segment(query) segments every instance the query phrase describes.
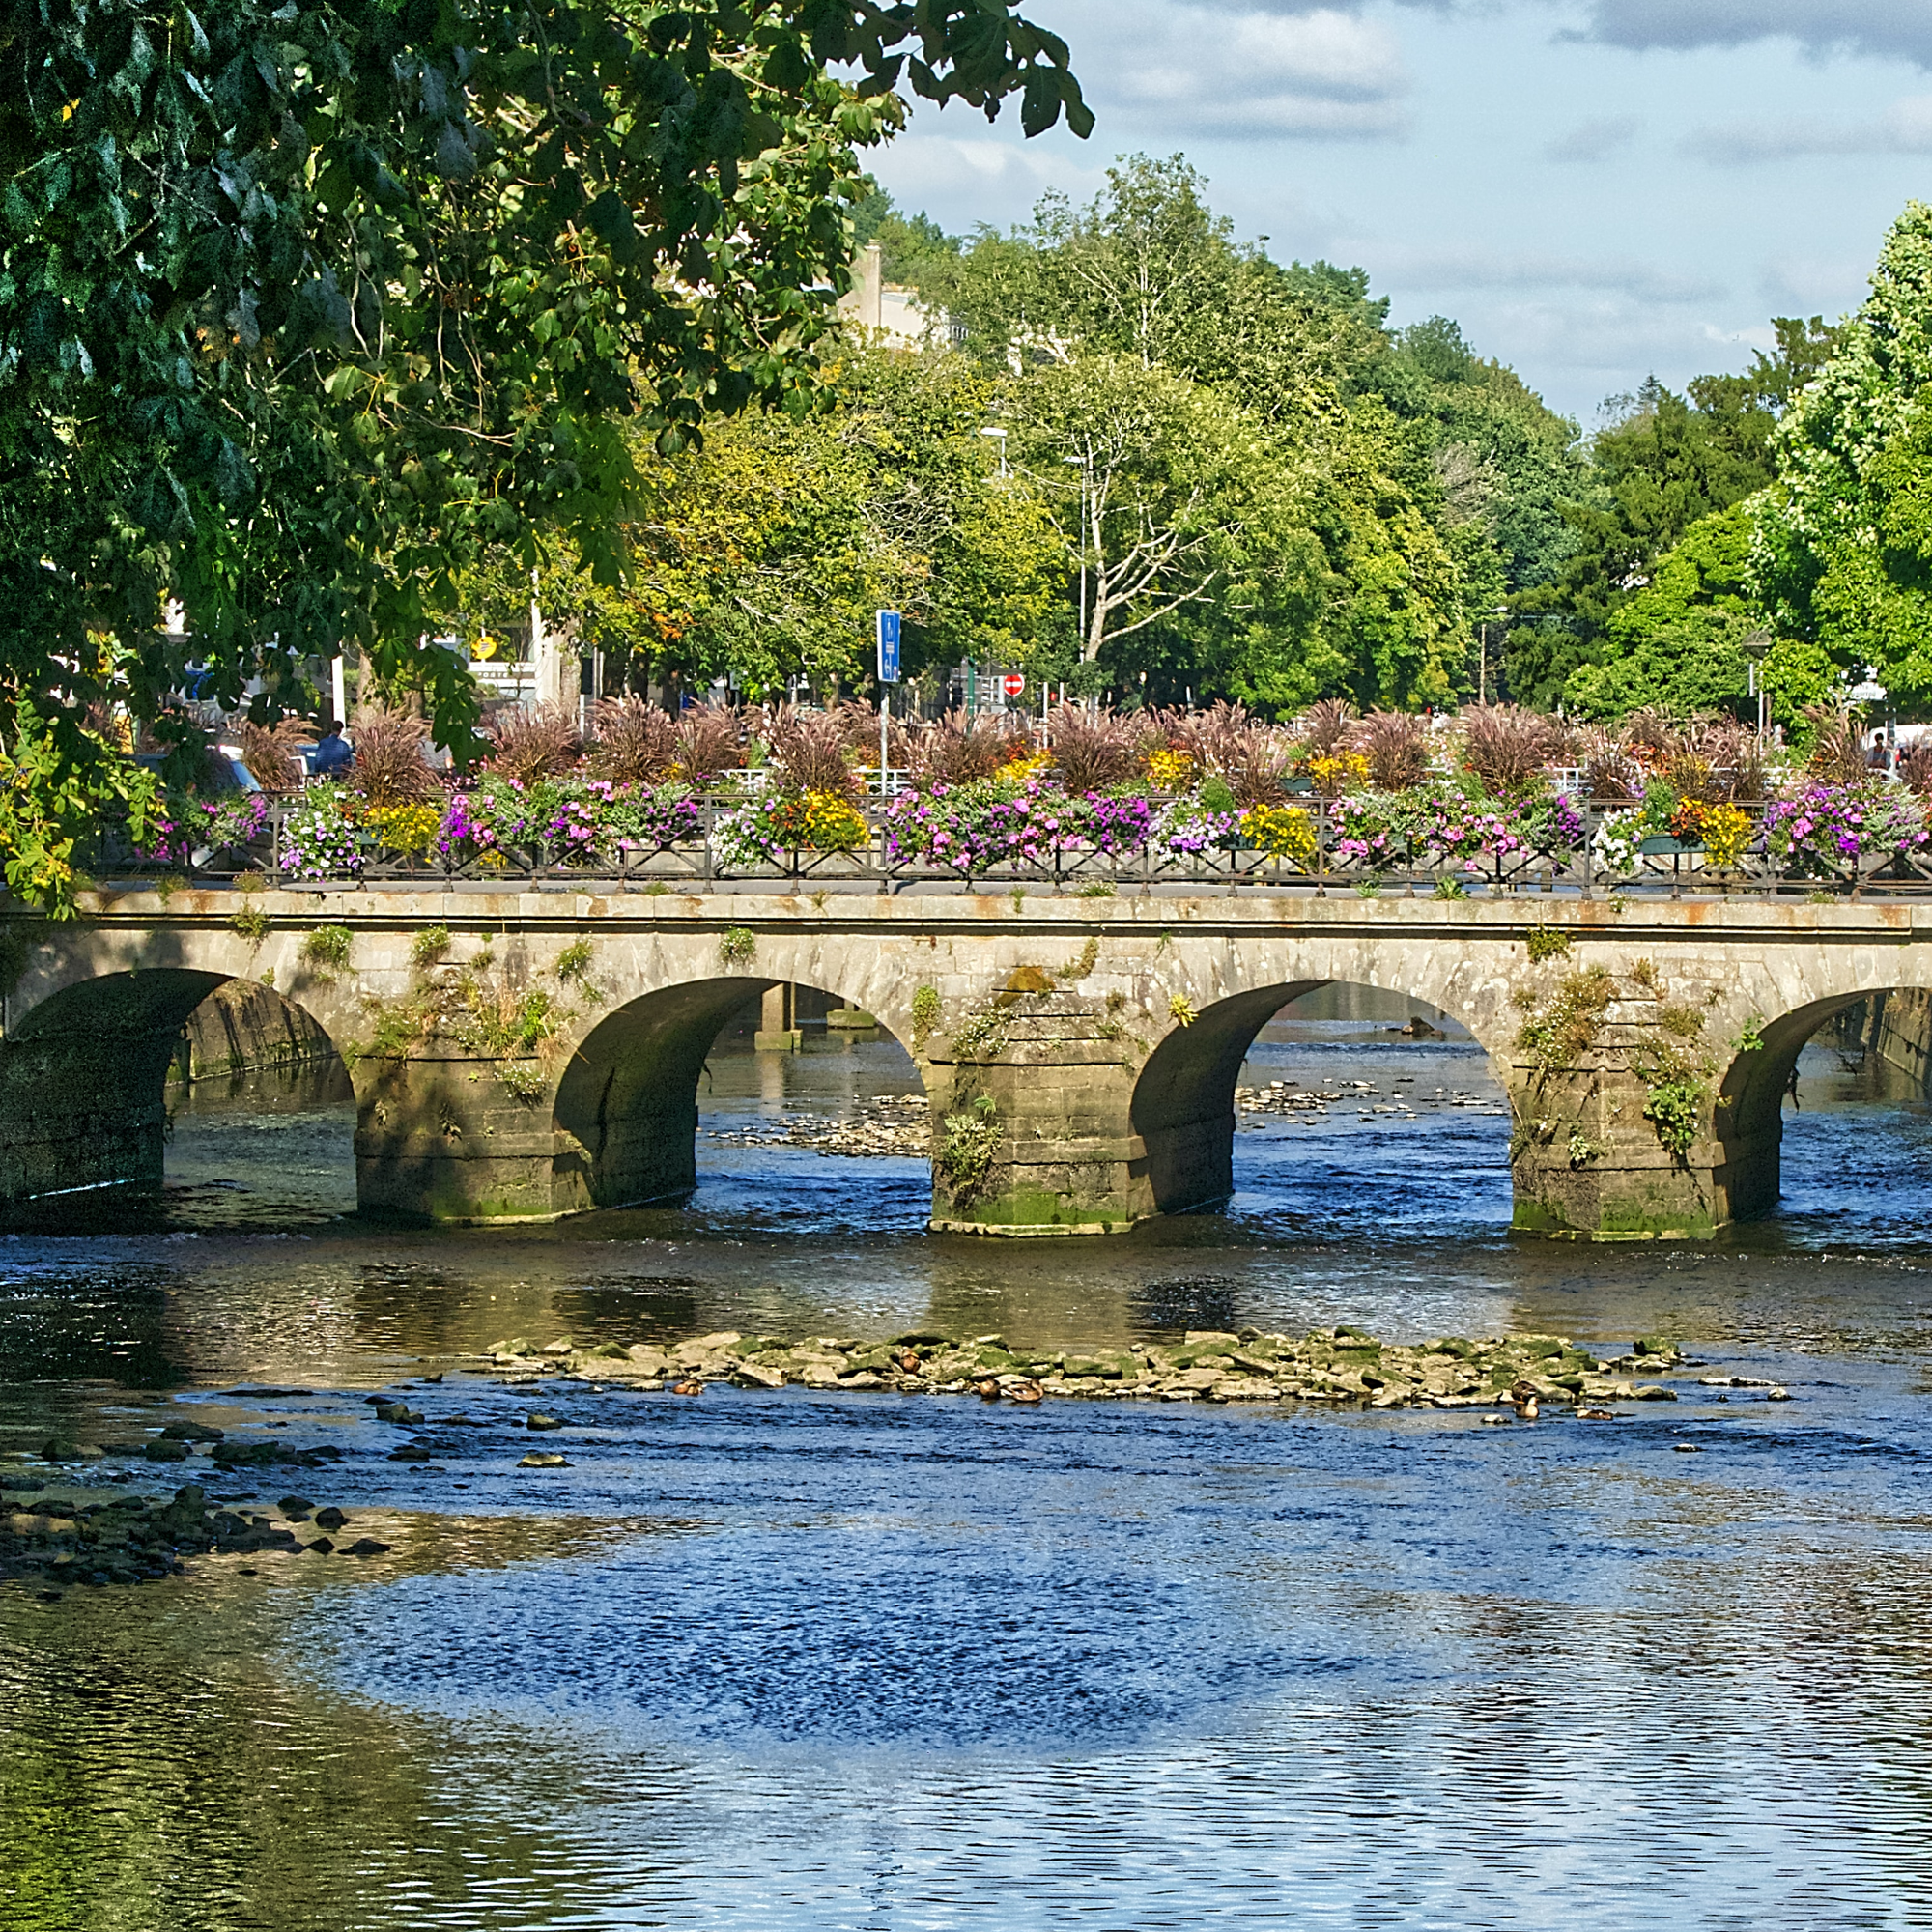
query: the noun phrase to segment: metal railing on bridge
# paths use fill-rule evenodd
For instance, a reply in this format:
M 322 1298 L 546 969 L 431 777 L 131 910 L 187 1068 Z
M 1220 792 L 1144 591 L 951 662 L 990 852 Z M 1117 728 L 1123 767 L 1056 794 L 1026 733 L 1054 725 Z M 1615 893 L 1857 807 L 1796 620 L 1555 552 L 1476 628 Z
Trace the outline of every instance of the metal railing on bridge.
M 790 848 L 749 857 L 720 834 L 721 821 L 743 807 L 742 795 L 694 798 L 677 837 L 660 842 L 599 842 L 559 852 L 539 839 L 462 856 L 396 849 L 372 829 L 360 828 L 328 867 L 318 871 L 309 852 L 291 865 L 287 804 L 271 806 L 259 832 L 244 843 L 168 862 L 138 859 L 124 838 L 108 837 L 95 866 L 97 876 L 126 880 L 147 875 L 214 885 L 253 876 L 307 891 L 357 886 L 701 893 L 761 887 L 808 892 L 871 889 L 885 894 L 939 886 L 999 894 L 1034 890 L 1098 897 L 1182 888 L 1201 894 L 1260 893 L 1461 897 L 1470 893 L 1771 895 L 1823 897 L 1921 895 L 1932 891 L 1932 853 L 1847 855 L 1840 864 L 1809 852 L 1779 858 L 1764 841 L 1720 862 L 1695 842 L 1653 835 L 1606 866 L 1597 837 L 1611 811 L 1578 805 L 1565 836 L 1491 847 L 1472 856 L 1431 853 L 1422 835 L 1395 837 L 1378 852 L 1363 852 L 1336 801 L 1296 800 L 1306 827 L 1297 852 L 1268 851 L 1245 842 L 1237 832 L 1197 850 L 1177 850 L 1151 839 L 1125 851 L 1072 838 L 1039 854 L 953 866 L 898 849 L 889 801 L 874 795 L 852 804 L 866 836 L 843 849 Z

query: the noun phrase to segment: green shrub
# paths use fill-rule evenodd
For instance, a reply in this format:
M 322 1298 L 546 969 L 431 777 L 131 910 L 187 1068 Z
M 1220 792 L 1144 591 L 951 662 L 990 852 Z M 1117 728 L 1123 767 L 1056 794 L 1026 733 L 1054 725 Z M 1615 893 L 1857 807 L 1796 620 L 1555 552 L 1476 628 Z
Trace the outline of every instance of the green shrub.
M 321 925 L 310 930 L 304 938 L 299 956 L 304 963 L 321 969 L 338 969 L 347 964 L 353 943 L 353 934 L 348 927 L 340 925 Z
M 412 946 L 412 957 L 416 970 L 424 970 L 441 960 L 448 952 L 451 941 L 447 925 L 438 925 L 421 930 L 415 937 Z
M 756 937 L 749 928 L 734 926 L 726 930 L 720 939 L 719 953 L 721 961 L 727 966 L 749 962 L 754 958 L 756 950 Z
M 917 1049 L 922 1048 L 924 1042 L 938 1027 L 942 1014 L 941 1001 L 936 988 L 928 984 L 916 988 L 911 1004 L 913 1046 Z
M 502 1061 L 496 1068 L 496 1076 L 499 1084 L 515 1098 L 527 1103 L 541 1097 L 549 1087 L 549 1076 L 538 1062 L 530 1060 Z
M 944 1117 L 935 1156 L 936 1165 L 956 1197 L 968 1197 L 983 1183 L 993 1164 L 1000 1135 L 996 1105 L 989 1095 L 980 1095 L 967 1109 Z

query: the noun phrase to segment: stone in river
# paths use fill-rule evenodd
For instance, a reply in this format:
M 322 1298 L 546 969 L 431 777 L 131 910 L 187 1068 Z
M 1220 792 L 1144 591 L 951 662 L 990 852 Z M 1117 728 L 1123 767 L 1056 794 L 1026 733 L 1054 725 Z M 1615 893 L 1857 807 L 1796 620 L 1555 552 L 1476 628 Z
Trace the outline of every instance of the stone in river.
M 158 1463 L 174 1463 L 187 1460 L 189 1452 L 186 1444 L 181 1441 L 161 1438 L 146 1442 L 142 1447 L 141 1453 L 146 1460 Z
M 345 1548 L 342 1553 L 352 1556 L 366 1557 L 388 1552 L 392 1547 L 374 1538 L 364 1537 Z
M 277 1506 L 290 1519 L 299 1519 L 312 1513 L 315 1507 L 311 1501 L 298 1494 L 289 1494 L 280 1499 Z
M 563 1420 L 543 1412 L 533 1412 L 526 1418 L 526 1430 L 541 1432 L 559 1430 L 565 1426 Z
M 326 1555 L 333 1552 L 335 1547 L 330 1539 L 325 1536 L 319 1538 L 305 1546 L 308 1552 Z
M 314 1520 L 318 1527 L 327 1531 L 332 1531 L 338 1529 L 351 1520 L 339 1508 L 331 1506 L 315 1513 Z
M 552 1468 L 571 1466 L 567 1459 L 559 1454 L 534 1451 L 521 1459 L 519 1466 L 528 1468 Z
M 177 1419 L 169 1423 L 159 1432 L 163 1440 L 187 1443 L 207 1443 L 217 1442 L 225 1438 L 225 1431 Z
M 401 1444 L 389 1453 L 387 1460 L 400 1463 L 427 1463 L 432 1460 L 432 1452 L 427 1448 L 415 1443 Z
M 1657 1401 L 1675 1402 L 1678 1398 L 1676 1391 L 1660 1384 L 1640 1384 L 1633 1390 L 1629 1399 L 1640 1401 Z
M 781 1369 L 746 1362 L 738 1368 L 733 1378 L 740 1385 L 775 1389 L 784 1386 L 786 1378 Z

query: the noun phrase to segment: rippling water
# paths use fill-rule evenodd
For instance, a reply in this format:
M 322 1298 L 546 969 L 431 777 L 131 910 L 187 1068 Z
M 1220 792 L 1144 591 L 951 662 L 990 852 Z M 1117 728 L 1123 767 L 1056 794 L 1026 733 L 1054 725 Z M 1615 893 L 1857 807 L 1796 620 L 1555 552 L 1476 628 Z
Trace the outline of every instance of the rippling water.
M 375 1563 L 269 1556 L 137 1591 L 0 1592 L 0 1921 L 10 1928 L 781 1927 L 1558 1926 L 1897 1927 L 1931 1925 L 1927 1455 L 1927 1114 L 1814 1049 L 1788 1133 L 1785 1212 L 1721 1246 L 1582 1248 L 1510 1236 L 1505 1122 L 1473 1046 L 1395 1039 L 1380 1020 L 1300 1018 L 1264 1036 L 1250 1078 L 1375 1083 L 1374 1105 L 1242 1132 L 1232 1208 L 1104 1241 L 996 1244 L 925 1237 L 923 1165 L 707 1145 L 694 1203 L 513 1233 L 396 1235 L 350 1223 L 349 1115 L 323 1085 L 198 1095 L 176 1119 L 167 1202 L 150 1227 L 0 1242 L 0 1450 L 61 1432 L 110 1439 L 162 1409 L 350 1451 L 301 1483 L 396 1548 Z M 1695 1387 L 1610 1425 L 1484 1426 L 1472 1415 L 1063 1403 L 1032 1413 L 950 1399 L 714 1391 L 696 1401 L 546 1382 L 569 1469 L 521 1471 L 530 1392 L 466 1373 L 463 1354 L 508 1336 L 633 1341 L 708 1327 L 855 1334 L 922 1326 L 1090 1343 L 1223 1324 L 1295 1327 L 1346 1319 L 1392 1334 L 1552 1330 L 1608 1346 L 1663 1327 L 1708 1362 L 1785 1380 L 1791 1404 Z M 917 1085 L 890 1043 L 857 1041 L 785 1060 L 720 1050 L 704 1096 L 708 1126 L 744 1126 L 789 1103 L 828 1112 Z M 433 1463 L 393 1464 L 361 1394 L 403 1380 Z

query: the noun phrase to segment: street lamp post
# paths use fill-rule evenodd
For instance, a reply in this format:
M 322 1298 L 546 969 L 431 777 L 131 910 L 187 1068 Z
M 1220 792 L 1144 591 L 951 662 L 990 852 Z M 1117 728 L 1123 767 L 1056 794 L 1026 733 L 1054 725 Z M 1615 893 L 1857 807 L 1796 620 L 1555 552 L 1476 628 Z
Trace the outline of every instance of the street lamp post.
M 1065 457 L 1063 462 L 1080 470 L 1079 550 L 1079 633 L 1081 656 L 1084 663 L 1087 644 L 1087 561 L 1086 554 L 1088 489 L 1089 471 L 1086 459 L 1078 457 Z
M 1749 679 L 1749 695 L 1755 697 L 1757 706 L 1757 730 L 1761 742 L 1768 730 L 1768 693 L 1763 684 L 1761 668 L 1773 642 L 1772 634 L 1767 630 L 1760 629 L 1751 633 L 1742 640 L 1742 647 L 1748 660 Z

